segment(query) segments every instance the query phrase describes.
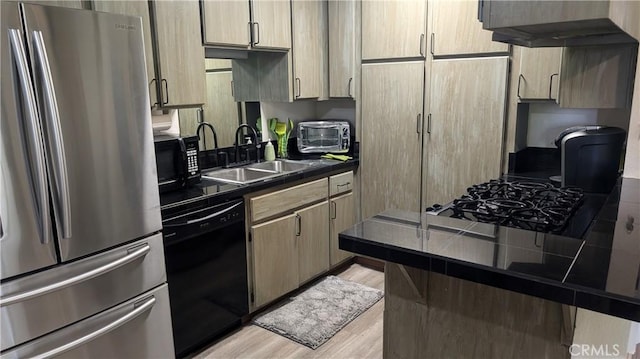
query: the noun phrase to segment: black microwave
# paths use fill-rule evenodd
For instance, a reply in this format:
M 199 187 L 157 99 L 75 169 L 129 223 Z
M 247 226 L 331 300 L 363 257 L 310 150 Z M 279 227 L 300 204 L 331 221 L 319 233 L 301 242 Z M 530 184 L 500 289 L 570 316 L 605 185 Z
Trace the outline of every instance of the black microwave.
M 159 190 L 162 193 L 182 188 L 200 182 L 201 173 L 198 161 L 198 155 L 199 141 L 197 136 L 183 137 L 176 137 L 164 135 L 154 137 Z

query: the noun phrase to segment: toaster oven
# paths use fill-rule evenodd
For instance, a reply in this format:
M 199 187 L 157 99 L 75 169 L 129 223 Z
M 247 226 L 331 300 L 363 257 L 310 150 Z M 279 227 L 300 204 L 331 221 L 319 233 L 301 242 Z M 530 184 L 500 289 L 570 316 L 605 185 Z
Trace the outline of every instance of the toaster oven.
M 344 121 L 304 121 L 297 124 L 297 146 L 300 153 L 345 153 L 349 151 L 350 143 L 350 126 L 348 122 Z

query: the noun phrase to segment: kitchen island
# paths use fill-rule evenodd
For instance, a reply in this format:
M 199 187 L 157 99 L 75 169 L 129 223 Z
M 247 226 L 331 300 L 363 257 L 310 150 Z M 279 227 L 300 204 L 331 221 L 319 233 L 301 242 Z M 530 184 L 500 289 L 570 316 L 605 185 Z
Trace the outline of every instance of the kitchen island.
M 571 356 L 569 350 L 573 342 L 576 308 L 582 308 L 634 321 L 640 321 L 640 292 L 638 288 L 640 261 L 640 236 L 635 219 L 640 217 L 640 179 L 623 179 L 609 197 L 584 238 L 579 239 L 420 213 L 389 210 L 359 223 L 340 234 L 340 249 L 386 261 L 385 280 L 384 356 L 388 358 L 445 357 L 510 357 L 563 358 Z

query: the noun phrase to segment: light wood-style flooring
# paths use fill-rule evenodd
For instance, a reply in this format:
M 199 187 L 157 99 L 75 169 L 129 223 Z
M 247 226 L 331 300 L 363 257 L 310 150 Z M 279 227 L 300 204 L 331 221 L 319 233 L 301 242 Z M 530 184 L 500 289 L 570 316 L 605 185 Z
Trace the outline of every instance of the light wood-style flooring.
M 249 323 L 195 356 L 196 359 L 241 358 L 253 358 L 257 359 L 278 358 L 347 358 L 369 359 L 382 358 L 382 343 L 384 298 L 346 326 L 328 341 L 318 348 L 314 350 L 262 328 Z M 357 264 L 353 264 L 342 272 L 336 275 L 341 278 L 363 284 L 378 289 L 384 290 L 384 273 Z

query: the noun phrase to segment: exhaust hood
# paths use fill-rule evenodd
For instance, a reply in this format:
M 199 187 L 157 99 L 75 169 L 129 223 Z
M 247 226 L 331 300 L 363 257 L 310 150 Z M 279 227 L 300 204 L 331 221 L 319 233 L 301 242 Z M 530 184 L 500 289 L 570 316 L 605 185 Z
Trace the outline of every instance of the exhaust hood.
M 626 43 L 638 43 L 637 39 L 640 35 L 640 1 L 527 1 L 479 0 L 478 17 L 483 24 L 484 29 L 493 31 L 493 40 L 526 47 L 558 47 L 621 44 Z

